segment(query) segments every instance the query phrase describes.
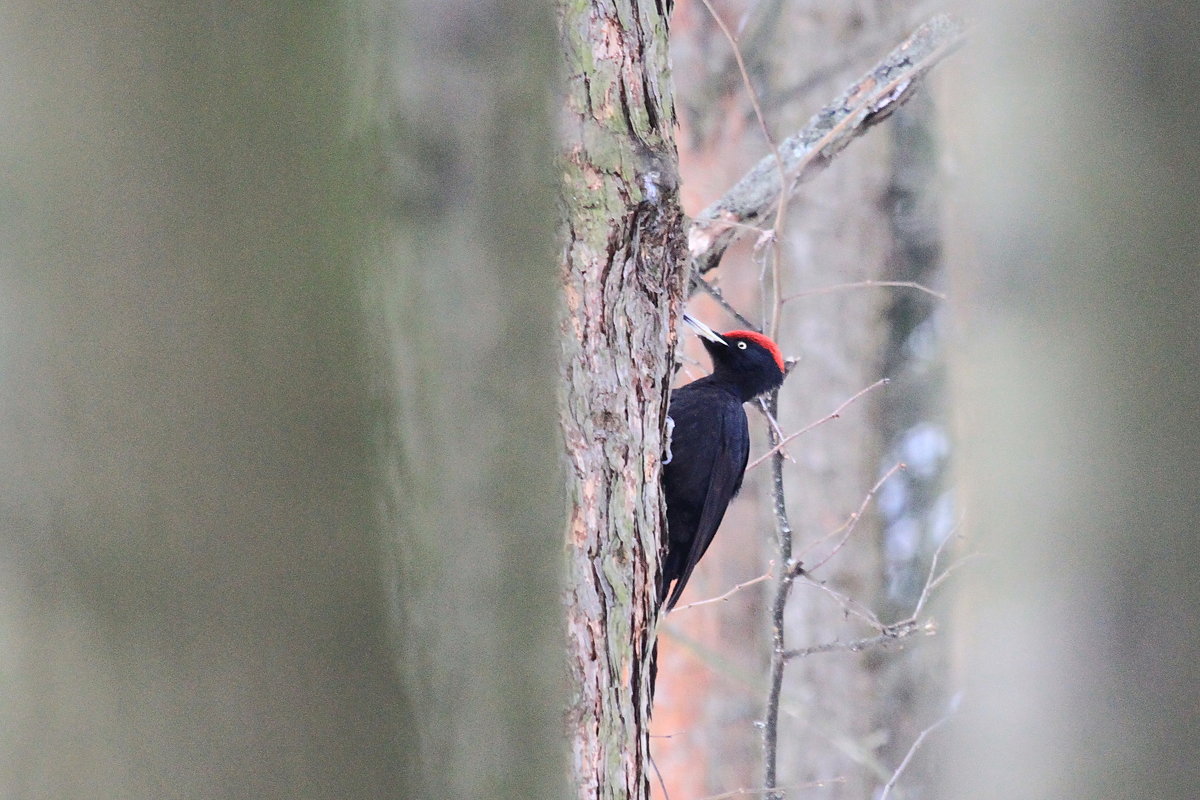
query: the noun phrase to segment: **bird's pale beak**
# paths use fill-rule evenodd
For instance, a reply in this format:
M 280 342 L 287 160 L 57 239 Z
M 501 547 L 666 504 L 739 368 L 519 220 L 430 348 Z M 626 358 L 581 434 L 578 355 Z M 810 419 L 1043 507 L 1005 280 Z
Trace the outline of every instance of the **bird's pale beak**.
M 706 325 L 685 313 L 683 316 L 683 321 L 695 330 L 699 336 L 710 341 L 728 346 L 727 341 L 722 337 Z

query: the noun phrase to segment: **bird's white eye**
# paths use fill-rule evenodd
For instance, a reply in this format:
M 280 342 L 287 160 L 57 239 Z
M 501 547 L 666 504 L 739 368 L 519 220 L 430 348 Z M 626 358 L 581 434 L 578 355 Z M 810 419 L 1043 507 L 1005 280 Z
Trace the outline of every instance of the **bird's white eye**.
M 737 343 L 738 348 L 743 350 L 747 349 L 747 343 L 743 341 L 741 341 Z

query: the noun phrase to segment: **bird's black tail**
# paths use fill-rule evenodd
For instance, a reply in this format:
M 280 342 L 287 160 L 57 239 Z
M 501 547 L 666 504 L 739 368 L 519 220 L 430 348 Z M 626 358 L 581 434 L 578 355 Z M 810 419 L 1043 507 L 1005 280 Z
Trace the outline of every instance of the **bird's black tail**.
M 652 633 L 654 640 L 650 652 L 648 669 L 649 689 L 649 707 L 652 715 L 656 684 L 657 672 L 658 644 L 657 637 L 657 622 Z M 669 584 L 660 573 L 657 589 L 657 615 L 663 615 L 668 610 L 665 604 L 669 589 Z

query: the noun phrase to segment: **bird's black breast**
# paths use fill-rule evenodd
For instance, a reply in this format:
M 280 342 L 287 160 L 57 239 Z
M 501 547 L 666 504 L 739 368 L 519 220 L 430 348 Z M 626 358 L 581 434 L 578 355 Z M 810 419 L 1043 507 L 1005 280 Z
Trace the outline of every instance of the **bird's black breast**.
M 741 399 L 727 388 L 705 378 L 674 391 L 669 409 L 673 425 L 671 441 L 671 461 L 664 467 L 663 478 L 668 517 L 667 546 L 663 564 L 664 591 L 671 581 L 678 581 L 667 605 L 673 605 L 696 564 L 709 546 L 732 498 L 740 490 L 749 452 L 749 430 Z

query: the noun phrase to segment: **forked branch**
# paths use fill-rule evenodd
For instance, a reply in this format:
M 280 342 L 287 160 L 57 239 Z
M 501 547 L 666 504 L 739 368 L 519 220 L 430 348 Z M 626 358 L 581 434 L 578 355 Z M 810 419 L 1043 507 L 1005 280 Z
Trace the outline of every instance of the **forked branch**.
M 717 267 L 726 249 L 749 230 L 757 229 L 762 221 L 773 214 L 785 191 L 790 194 L 797 184 L 814 176 L 852 141 L 892 113 L 908 98 L 926 72 L 961 45 L 964 36 L 962 23 L 947 15 L 938 15 L 921 27 L 813 118 L 803 130 L 783 141 L 774 152 L 764 158 L 732 188 L 693 220 L 689 230 L 689 255 L 697 274 L 703 274 Z

